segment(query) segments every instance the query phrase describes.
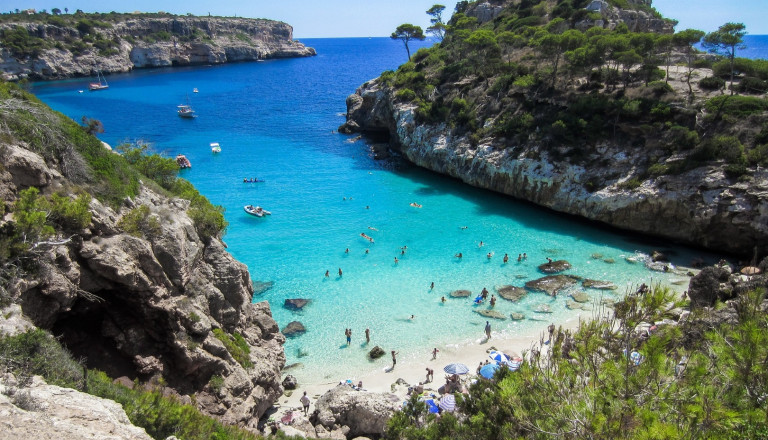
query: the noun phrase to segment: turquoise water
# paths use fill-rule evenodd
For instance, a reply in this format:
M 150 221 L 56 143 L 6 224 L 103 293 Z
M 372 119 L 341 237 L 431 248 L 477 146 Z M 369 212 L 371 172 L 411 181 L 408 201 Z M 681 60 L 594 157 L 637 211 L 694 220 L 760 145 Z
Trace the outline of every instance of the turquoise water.
M 101 120 L 107 131 L 100 137 L 110 144 L 139 139 L 152 143 L 157 151 L 172 156 L 183 152 L 194 165 L 181 173 L 215 203 L 225 206 L 229 229 L 224 239 L 233 255 L 248 265 L 254 281 L 272 284 L 253 299 L 269 301 L 280 328 L 297 319 L 309 329 L 306 334 L 285 342 L 288 363 L 301 362 L 304 366 L 291 371 L 302 382 L 343 379 L 356 372 L 378 369 L 390 363 L 387 357 L 372 363 L 365 358 L 364 328 L 371 328 L 372 343 L 400 353 L 400 359 L 424 359 L 434 346 L 471 343 L 482 336 L 485 319 L 473 311 L 472 298 L 439 300 L 455 289 L 479 290 L 508 284 L 519 285 L 541 276 L 536 267 L 548 258 L 570 260 L 573 275 L 616 282 L 618 295 L 643 282 L 681 280 L 679 275 L 648 272 L 642 263 L 630 263 L 624 258 L 660 247 L 674 256 L 676 264 L 688 264 L 699 252 L 622 234 L 480 190 L 397 161 L 374 161 L 364 141 L 332 132 L 344 121 L 345 97 L 365 81 L 403 62 L 406 54 L 400 43 L 383 38 L 303 40 L 318 50 L 318 57 L 208 67 L 150 70 L 108 77 L 110 90 L 79 93 L 87 84 L 86 79 L 35 84 L 32 91 L 50 106 L 78 120 L 84 115 Z M 512 336 L 536 333 L 550 321 L 562 322 L 577 314 L 565 308 L 566 294 L 555 299 L 533 292 L 517 305 L 500 298 L 495 309 L 509 316 L 513 310 L 541 320 L 493 321 L 494 333 Z M 183 121 L 174 111 L 188 96 L 199 117 Z M 242 211 L 245 204 L 258 204 L 273 212 L 271 216 L 255 219 Z M 286 298 L 307 298 L 313 301 L 300 313 L 282 307 Z M 531 311 L 541 304 L 549 305 L 554 313 L 542 316 Z M 216 156 L 210 153 L 209 143 L 220 142 L 223 151 Z M 343 330 L 352 328 L 352 345 L 347 348 Z M 259 177 L 264 183 L 242 183 L 243 177 Z M 525 252 L 529 259 L 518 263 L 517 254 Z M 362 232 L 376 240 L 373 244 L 360 236 Z M 501 261 L 505 252 L 511 256 L 508 265 Z M 589 291 L 596 299 L 601 292 Z

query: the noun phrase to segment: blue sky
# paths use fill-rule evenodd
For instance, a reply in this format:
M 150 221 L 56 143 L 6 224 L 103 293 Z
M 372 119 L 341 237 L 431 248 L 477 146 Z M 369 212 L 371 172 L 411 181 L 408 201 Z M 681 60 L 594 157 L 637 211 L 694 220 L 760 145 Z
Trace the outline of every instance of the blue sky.
M 78 9 L 88 12 L 126 12 L 137 11 L 150 12 L 163 11 L 179 14 L 238 16 L 256 18 L 268 18 L 283 21 L 293 26 L 295 38 L 324 37 L 352 37 L 387 36 L 400 24 L 408 22 L 427 28 L 430 19 L 424 12 L 437 2 L 433 0 L 220 0 L 99 0 L 0 0 L 0 10 L 5 11 L 30 8 L 51 10 L 56 7 L 62 10 L 66 7 L 72 12 Z M 749 34 L 768 34 L 768 0 L 653 0 L 653 4 L 664 16 L 680 20 L 676 30 L 694 28 L 709 32 L 729 21 L 745 23 Z M 439 2 L 446 6 L 445 21 L 454 10 L 456 0 Z

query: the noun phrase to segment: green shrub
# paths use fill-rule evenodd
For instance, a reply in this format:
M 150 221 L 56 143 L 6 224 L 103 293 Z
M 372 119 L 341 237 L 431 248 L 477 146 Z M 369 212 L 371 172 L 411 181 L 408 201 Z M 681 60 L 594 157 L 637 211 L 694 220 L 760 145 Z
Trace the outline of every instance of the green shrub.
M 40 329 L 35 329 L 12 336 L 0 335 L 0 365 L 4 371 L 11 371 L 20 379 L 27 379 L 34 375 L 40 375 L 50 384 L 72 388 L 82 389 L 83 383 L 83 366 L 79 363 L 72 359 L 71 355 L 48 333 Z
M 761 144 L 747 152 L 747 156 L 748 162 L 753 165 L 768 166 L 768 144 Z
M 748 77 L 742 79 L 735 87 L 737 91 L 744 93 L 759 94 L 763 94 L 768 92 L 768 81 L 767 81 L 752 77 Z
M 140 205 L 127 213 L 119 220 L 117 226 L 127 233 L 131 235 L 139 237 L 143 236 L 149 238 L 157 235 L 162 231 L 159 222 L 156 216 L 151 215 L 149 208 L 145 205 Z
M 416 95 L 414 91 L 408 88 L 404 88 L 399 90 L 398 90 L 396 94 L 396 98 L 401 101 L 408 102 L 413 101 L 416 97 Z
M 74 231 L 78 231 L 88 226 L 91 221 L 92 215 L 89 209 L 91 198 L 90 194 L 84 193 L 78 195 L 76 199 L 72 200 L 69 196 L 55 193 L 51 195 L 50 202 L 51 207 L 50 214 L 50 219 L 66 230 Z
M 642 185 L 642 181 L 640 179 L 636 178 L 632 178 L 620 183 L 618 186 L 623 189 L 629 190 L 633 190 L 638 188 Z
M 213 332 L 214 336 L 222 342 L 230 354 L 239 364 L 245 368 L 249 368 L 253 367 L 253 364 L 249 357 L 250 347 L 241 335 L 236 332 L 231 335 L 226 333 L 223 329 L 214 329 Z
M 739 139 L 733 136 L 727 136 L 723 135 L 717 137 L 711 141 L 716 152 L 717 157 L 723 159 L 730 164 L 742 164 L 746 163 L 745 149 Z
M 670 166 L 666 164 L 656 163 L 648 167 L 648 174 L 655 176 L 666 175 L 670 173 Z
M 43 50 L 50 46 L 41 38 L 32 35 L 24 28 L 17 25 L 14 29 L 4 29 L 0 35 L 0 42 L 4 48 L 8 49 L 14 57 L 21 59 L 29 57 L 36 57 L 40 55 Z
M 208 384 L 211 389 L 216 393 L 219 393 L 223 387 L 224 383 L 224 379 L 221 376 L 217 375 L 213 375 L 210 379 Z
M 727 115 L 738 117 L 742 117 L 765 111 L 768 107 L 768 101 L 762 98 L 734 95 L 721 95 L 709 99 L 705 104 L 705 108 L 709 114 L 716 115 L 714 114 Z

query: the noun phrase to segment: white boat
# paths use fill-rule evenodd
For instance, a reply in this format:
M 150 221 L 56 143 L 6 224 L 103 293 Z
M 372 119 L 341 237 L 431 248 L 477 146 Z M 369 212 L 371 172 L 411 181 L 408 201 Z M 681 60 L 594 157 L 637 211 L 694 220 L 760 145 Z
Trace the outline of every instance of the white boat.
M 101 73 L 100 71 L 97 71 L 97 78 L 98 82 L 95 82 L 89 83 L 89 89 L 90 91 L 94 91 L 103 90 L 109 88 L 109 86 L 105 78 Z
M 247 205 L 244 208 L 245 212 L 252 215 L 259 217 L 263 217 L 265 215 L 271 215 L 271 212 L 263 209 L 259 206 Z
M 181 104 L 177 106 L 177 112 L 180 117 L 189 119 L 196 118 L 195 112 L 190 105 L 188 95 L 186 104 Z
M 210 144 L 211 149 L 212 153 L 219 153 L 221 152 L 221 148 L 219 144 L 214 142 Z
M 197 88 L 193 88 L 193 93 L 198 93 L 198 89 Z

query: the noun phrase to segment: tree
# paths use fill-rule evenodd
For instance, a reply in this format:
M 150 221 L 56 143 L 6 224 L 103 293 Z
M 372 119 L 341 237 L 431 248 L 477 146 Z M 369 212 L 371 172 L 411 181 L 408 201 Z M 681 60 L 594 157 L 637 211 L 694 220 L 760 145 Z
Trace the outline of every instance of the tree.
M 86 115 L 81 118 L 83 129 L 89 134 L 97 134 L 104 133 L 104 127 L 101 121 L 92 118 L 88 118 Z
M 691 79 L 693 72 L 693 59 L 695 52 L 693 45 L 701 40 L 705 33 L 703 31 L 692 29 L 686 29 L 673 35 L 672 40 L 673 45 L 683 52 L 685 55 L 688 69 L 686 77 L 686 81 L 689 89 L 689 96 L 693 98 L 693 90 L 691 84 Z
M 407 24 L 402 24 L 396 28 L 396 31 L 391 34 L 391 38 L 395 40 L 400 40 L 404 43 L 408 56 L 408 60 L 411 60 L 410 50 L 409 49 L 408 42 L 412 40 L 423 40 L 426 38 L 421 27 L 406 23 Z
M 703 47 L 712 53 L 722 54 L 728 57 L 730 64 L 730 82 L 731 94 L 733 94 L 734 64 L 735 53 L 736 49 L 743 49 L 747 47 L 743 43 L 743 36 L 746 34 L 745 25 L 741 23 L 725 23 L 716 31 L 705 35 L 703 41 Z
M 442 13 L 446 6 L 438 4 L 434 4 L 430 9 L 425 12 L 432 17 L 430 21 L 432 25 L 426 29 L 427 33 L 431 34 L 437 38 L 441 41 L 443 40 L 445 33 L 445 24 L 442 20 Z
M 53 15 L 57 15 L 61 14 L 61 10 L 58 8 L 53 8 L 52 7 L 51 12 Z

